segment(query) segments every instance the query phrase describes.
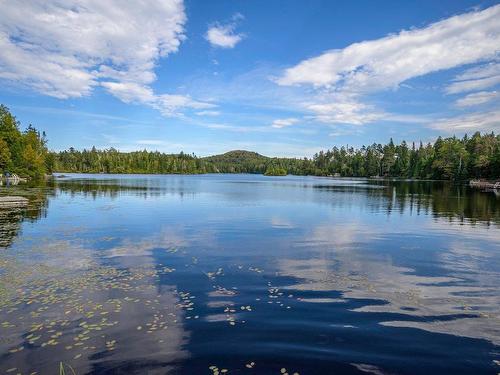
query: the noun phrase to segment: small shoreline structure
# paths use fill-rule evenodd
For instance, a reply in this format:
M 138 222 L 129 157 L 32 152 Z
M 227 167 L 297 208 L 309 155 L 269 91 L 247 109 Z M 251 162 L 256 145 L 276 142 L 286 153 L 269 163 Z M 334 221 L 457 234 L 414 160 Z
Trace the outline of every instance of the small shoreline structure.
M 5 173 L 7 174 L 0 175 L 0 186 L 4 184 L 4 183 L 7 185 L 16 185 L 21 182 L 27 182 L 27 179 L 25 178 L 20 177 L 16 174 L 15 174 Z
M 23 208 L 28 206 L 29 201 L 27 198 L 18 196 L 0 196 L 0 208 Z
M 479 189 L 484 190 L 500 190 L 500 181 L 495 181 L 495 182 L 483 180 L 472 180 L 468 183 L 470 187 Z
M 20 196 L 12 196 L 6 195 L 8 196 L 0 196 L 0 209 L 9 209 L 24 208 L 28 206 L 29 202 L 27 198 Z M 13 186 L 17 185 L 21 182 L 25 182 L 28 180 L 20 177 L 16 174 L 5 173 L 4 175 L 0 174 L 0 186 L 4 185 L 9 186 Z

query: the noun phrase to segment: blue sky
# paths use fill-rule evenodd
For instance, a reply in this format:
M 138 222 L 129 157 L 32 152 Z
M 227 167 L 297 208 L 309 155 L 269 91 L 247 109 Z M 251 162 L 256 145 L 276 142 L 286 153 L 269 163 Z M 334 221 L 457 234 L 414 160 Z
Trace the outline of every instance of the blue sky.
M 426 1 L 412 2 L 390 1 L 181 1 L 177 0 L 147 1 L 140 5 L 118 1 L 77 0 L 3 2 L 0 27 L 0 102 L 8 106 L 25 125 L 31 123 L 48 134 L 50 149 L 59 150 L 68 148 L 111 147 L 126 151 L 142 149 L 195 153 L 202 156 L 237 149 L 248 149 L 272 156 L 310 156 L 319 150 L 347 144 L 357 146 L 377 142 L 386 143 L 391 136 L 396 141 L 432 141 L 439 135 L 500 131 L 500 1 Z

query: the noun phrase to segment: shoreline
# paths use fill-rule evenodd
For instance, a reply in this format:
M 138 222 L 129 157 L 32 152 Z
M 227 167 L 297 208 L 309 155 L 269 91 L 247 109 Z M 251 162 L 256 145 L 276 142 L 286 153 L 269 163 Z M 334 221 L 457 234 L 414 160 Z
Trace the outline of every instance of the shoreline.
M 54 172 L 50 177 L 63 179 L 69 177 L 72 175 L 89 175 L 104 176 L 108 175 L 113 176 L 117 176 L 121 175 L 126 176 L 138 175 L 145 176 L 201 176 L 205 175 L 209 176 L 214 175 L 247 175 L 271 177 L 285 177 L 289 176 L 300 177 L 311 177 L 337 180 L 359 180 L 382 181 L 416 182 L 450 182 L 463 184 L 464 183 L 469 183 L 469 180 L 456 181 L 441 179 L 421 179 L 397 177 L 372 177 L 350 176 L 336 176 L 314 175 L 310 174 L 306 175 L 295 174 L 279 175 L 267 175 L 263 173 L 252 173 L 248 172 L 242 173 L 220 173 L 214 172 L 210 173 L 140 173 L 142 172 L 134 173 L 108 173 L 86 172 Z

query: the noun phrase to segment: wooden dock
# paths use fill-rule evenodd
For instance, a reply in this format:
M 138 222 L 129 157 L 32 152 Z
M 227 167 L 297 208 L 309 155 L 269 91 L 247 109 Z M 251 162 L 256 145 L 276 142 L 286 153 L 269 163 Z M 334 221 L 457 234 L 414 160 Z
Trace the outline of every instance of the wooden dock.
M 29 202 L 30 201 L 26 198 L 18 196 L 0 196 L 0 209 L 3 208 L 20 208 L 27 207 Z

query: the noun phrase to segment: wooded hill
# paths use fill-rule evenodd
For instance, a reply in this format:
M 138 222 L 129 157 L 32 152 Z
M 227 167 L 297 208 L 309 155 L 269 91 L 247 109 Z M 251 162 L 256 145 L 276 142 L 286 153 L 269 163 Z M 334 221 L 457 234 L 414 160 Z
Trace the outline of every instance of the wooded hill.
M 303 160 L 291 158 L 270 158 L 254 152 L 242 150 L 234 150 L 223 154 L 201 158 L 202 161 L 207 165 L 209 170 L 213 173 L 253 173 L 273 175 L 292 174 L 303 175 L 308 169 L 312 168 L 312 163 L 308 160 Z

